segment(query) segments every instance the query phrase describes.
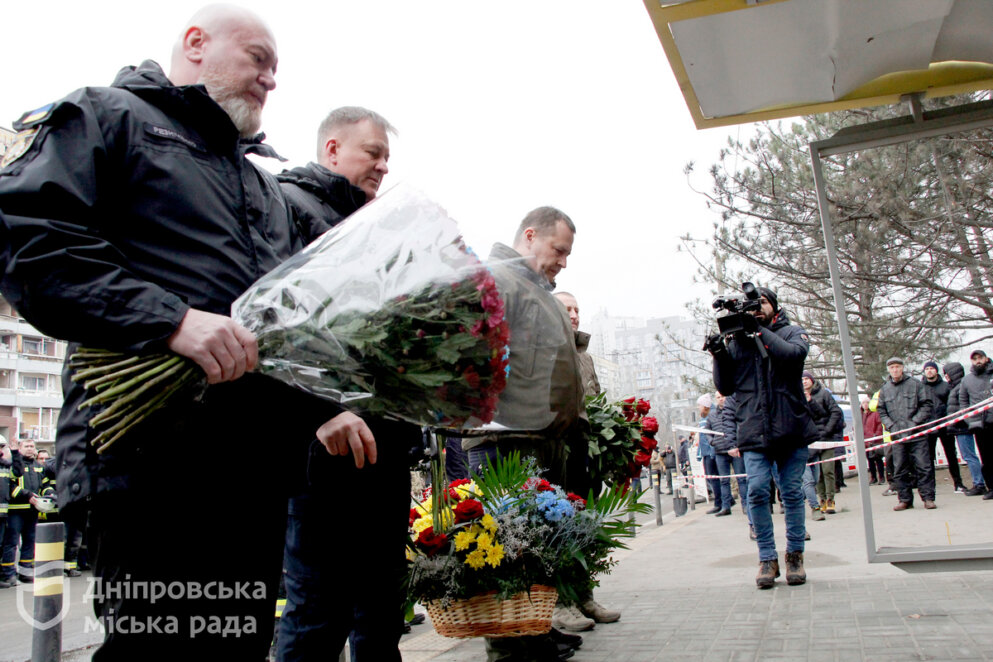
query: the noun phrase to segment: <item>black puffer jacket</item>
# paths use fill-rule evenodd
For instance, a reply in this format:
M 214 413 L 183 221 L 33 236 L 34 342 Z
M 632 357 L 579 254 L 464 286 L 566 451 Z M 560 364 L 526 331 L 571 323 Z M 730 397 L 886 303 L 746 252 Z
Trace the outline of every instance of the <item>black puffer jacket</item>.
M 948 412 L 955 413 L 983 401 L 991 397 L 991 381 L 993 381 L 993 361 L 987 361 L 986 365 L 978 368 L 974 365 L 955 389 L 949 399 Z M 967 429 L 974 430 L 993 427 L 993 409 L 989 409 L 984 412 L 975 414 L 966 419 Z
M 727 454 L 732 448 L 737 448 L 736 427 L 734 420 L 736 407 L 734 396 L 725 397 L 723 406 L 715 408 L 711 413 L 710 418 L 713 424 L 713 429 L 724 436 L 713 435 L 711 444 L 715 452 L 721 454 Z
M 261 140 L 241 140 L 232 121 L 201 85 L 174 87 L 157 64 L 150 61 L 121 70 L 111 88 L 82 88 L 50 106 L 28 114 L 15 126 L 32 144 L 0 172 L 0 267 L 4 276 L 0 288 L 21 314 L 43 333 L 77 343 L 125 351 L 161 351 L 189 308 L 229 315 L 231 303 L 255 281 L 304 246 L 275 178 L 246 159 L 247 153 L 276 156 Z M 258 432 L 262 412 L 292 412 L 279 420 L 279 440 L 289 456 L 293 442 L 302 436 L 301 460 L 316 427 L 341 410 L 257 374 L 208 388 L 202 402 L 182 402 L 155 414 L 157 422 L 98 457 L 89 442 L 94 433 L 86 423 L 99 409 L 77 410 L 85 391 L 63 374 L 64 403 L 58 425 L 57 444 L 59 507 L 104 491 L 127 488 L 140 468 L 176 462 L 175 444 L 201 451 L 226 441 L 237 441 L 237 453 L 252 457 L 271 456 L 271 437 Z
M 933 405 L 933 410 L 931 420 L 943 418 L 947 413 L 948 400 L 951 390 L 951 386 L 939 376 L 933 381 L 929 381 L 926 377 L 921 381 L 928 391 Z
M 295 218 L 306 241 L 311 241 L 360 208 L 367 200 L 364 192 L 350 183 L 347 178 L 331 171 L 316 163 L 312 162 L 304 166 L 284 171 L 276 176 L 287 200 L 293 209 Z
M 892 433 L 918 426 L 930 420 L 933 409 L 933 405 L 928 391 L 919 380 L 905 374 L 899 382 L 894 382 L 891 378 L 886 381 L 880 390 L 877 407 L 881 422 Z
M 837 402 L 827 389 L 822 386 L 819 382 L 815 381 L 811 391 L 811 398 L 807 403 L 818 432 L 820 441 L 835 441 L 843 439 L 844 425 L 844 414 Z
M 818 437 L 817 429 L 811 418 L 802 389 L 801 376 L 810 344 L 804 329 L 790 324 L 785 313 L 781 310 L 768 327 L 762 328 L 760 338 L 768 357 L 762 358 L 752 338 L 734 338 L 714 357 L 713 374 L 716 387 L 725 396 L 735 395 L 736 438 L 739 450 L 763 452 L 768 455 L 781 456 L 816 441 Z

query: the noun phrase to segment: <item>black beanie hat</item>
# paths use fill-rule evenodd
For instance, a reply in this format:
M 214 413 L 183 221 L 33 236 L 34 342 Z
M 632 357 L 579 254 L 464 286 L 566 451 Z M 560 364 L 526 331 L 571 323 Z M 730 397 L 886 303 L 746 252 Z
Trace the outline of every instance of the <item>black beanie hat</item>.
M 775 313 L 779 311 L 778 299 L 775 293 L 770 289 L 766 287 L 758 287 L 757 290 L 761 297 L 765 297 L 772 306 Z

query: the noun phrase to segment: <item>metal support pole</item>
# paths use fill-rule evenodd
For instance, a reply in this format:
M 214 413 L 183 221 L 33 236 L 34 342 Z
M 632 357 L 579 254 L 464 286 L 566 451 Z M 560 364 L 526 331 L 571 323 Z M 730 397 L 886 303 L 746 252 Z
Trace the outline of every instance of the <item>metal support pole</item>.
M 854 454 L 859 475 L 860 490 L 867 554 L 870 561 L 876 552 L 876 545 L 872 521 L 871 498 L 868 483 L 868 468 L 864 450 L 864 436 L 858 392 L 857 374 L 855 369 L 844 297 L 842 288 L 837 251 L 819 153 L 815 145 L 810 145 L 810 150 L 815 188 L 817 195 L 829 271 L 833 289 L 833 296 L 838 326 L 848 393 L 852 411 L 852 419 L 855 442 Z
M 38 524 L 36 531 L 33 610 L 34 624 L 31 662 L 57 662 L 61 659 L 63 603 L 64 559 L 64 524 L 61 522 Z

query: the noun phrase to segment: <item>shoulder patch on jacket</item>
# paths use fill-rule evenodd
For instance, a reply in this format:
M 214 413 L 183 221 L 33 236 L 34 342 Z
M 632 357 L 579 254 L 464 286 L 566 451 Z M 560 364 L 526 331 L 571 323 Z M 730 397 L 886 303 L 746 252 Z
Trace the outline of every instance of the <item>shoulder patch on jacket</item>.
M 801 333 L 800 336 L 801 339 L 809 343 L 810 340 L 808 335 L 805 333 Z
M 55 102 L 49 104 L 23 114 L 17 123 L 20 127 L 27 128 L 42 122 L 51 116 L 53 110 L 56 106 Z
M 8 147 L 0 161 L 0 168 L 5 168 L 9 165 L 28 152 L 39 132 L 39 127 L 19 131 L 16 135 L 13 142 Z

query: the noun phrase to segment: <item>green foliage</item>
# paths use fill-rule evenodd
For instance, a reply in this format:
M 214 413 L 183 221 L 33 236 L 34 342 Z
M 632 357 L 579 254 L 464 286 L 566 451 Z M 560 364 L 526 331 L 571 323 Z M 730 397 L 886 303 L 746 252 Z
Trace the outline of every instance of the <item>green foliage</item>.
M 609 484 L 622 484 L 628 479 L 641 437 L 641 428 L 639 422 L 630 420 L 623 407 L 623 403 L 608 401 L 605 393 L 586 397 L 586 410 L 591 430 L 587 434 L 590 473 L 595 481 L 602 481 Z

